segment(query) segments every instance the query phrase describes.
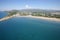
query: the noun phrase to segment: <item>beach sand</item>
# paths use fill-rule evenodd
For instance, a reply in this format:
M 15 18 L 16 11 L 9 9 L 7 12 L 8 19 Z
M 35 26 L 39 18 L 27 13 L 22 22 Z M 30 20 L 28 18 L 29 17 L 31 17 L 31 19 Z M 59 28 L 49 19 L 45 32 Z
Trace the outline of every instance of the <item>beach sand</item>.
M 16 16 L 19 17 L 25 17 L 36 18 L 45 20 L 52 21 L 56 21 L 60 22 L 60 19 L 56 18 L 50 18 L 46 17 L 36 16 Z
M 33 18 L 37 18 L 46 20 L 51 21 L 56 21 L 60 22 L 60 19 L 54 18 L 42 17 L 33 16 Z
M 35 18 L 42 19 L 50 21 L 56 21 L 60 22 L 60 19 L 54 18 L 43 17 L 39 16 L 24 16 L 14 15 L 9 17 L 5 17 L 1 19 L 0 20 L 1 21 L 3 21 L 9 19 L 13 17 L 26 17 Z
M 4 21 L 9 19 L 13 17 L 15 17 L 15 15 L 11 16 L 7 16 L 3 18 L 0 19 L 0 21 Z

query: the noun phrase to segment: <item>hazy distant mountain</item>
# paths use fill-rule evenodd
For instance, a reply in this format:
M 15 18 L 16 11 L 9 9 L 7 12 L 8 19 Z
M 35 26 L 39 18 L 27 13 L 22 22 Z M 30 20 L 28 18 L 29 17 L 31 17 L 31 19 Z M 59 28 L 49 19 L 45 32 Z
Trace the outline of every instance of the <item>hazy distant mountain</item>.
M 26 12 L 60 12 L 60 10 L 48 10 L 36 9 L 23 9 L 19 11 Z
M 23 9 L 19 11 L 30 12 L 42 12 L 47 10 L 35 9 Z
M 19 10 L 9 10 L 12 12 L 16 11 L 17 12 L 44 12 L 49 13 L 47 12 L 52 13 L 59 12 L 60 14 L 60 10 L 49 10 L 37 9 L 23 9 Z M 7 10 L 6 12 L 8 12 Z

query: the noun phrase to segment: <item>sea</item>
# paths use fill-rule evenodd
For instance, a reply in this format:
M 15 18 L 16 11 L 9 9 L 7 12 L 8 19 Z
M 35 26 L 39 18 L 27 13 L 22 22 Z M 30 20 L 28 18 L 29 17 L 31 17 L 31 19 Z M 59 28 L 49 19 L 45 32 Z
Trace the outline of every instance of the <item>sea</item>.
M 6 12 L 0 11 L 0 18 L 2 18 L 8 15 L 8 13 Z
M 26 17 L 16 17 L 3 21 L 0 22 L 0 40 L 60 40 L 60 22 L 58 22 L 46 20 L 36 18 Z

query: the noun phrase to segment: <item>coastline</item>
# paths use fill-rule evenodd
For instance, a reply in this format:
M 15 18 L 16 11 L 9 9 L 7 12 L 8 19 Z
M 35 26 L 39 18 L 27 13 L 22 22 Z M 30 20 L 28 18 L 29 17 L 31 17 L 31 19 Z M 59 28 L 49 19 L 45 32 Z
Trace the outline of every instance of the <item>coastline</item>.
M 0 19 L 0 21 L 4 21 L 9 19 L 16 16 L 13 16 L 15 15 L 11 16 L 7 16 L 3 18 Z
M 6 17 L 5 17 L 1 19 L 0 20 L 1 21 L 7 20 L 13 17 L 25 17 L 36 18 L 46 20 L 51 21 L 55 21 L 60 22 L 60 19 L 54 18 L 43 17 L 39 16 L 41 17 L 37 16 L 25 16 L 13 15 L 14 16 Z
M 43 17 L 33 16 L 33 18 L 37 18 L 45 20 L 52 21 L 60 22 L 60 19 L 54 18 Z
M 16 16 L 19 17 L 25 17 L 36 18 L 45 20 L 52 21 L 56 21 L 60 22 L 60 19 L 54 18 L 43 17 L 39 16 L 41 17 L 37 16 Z

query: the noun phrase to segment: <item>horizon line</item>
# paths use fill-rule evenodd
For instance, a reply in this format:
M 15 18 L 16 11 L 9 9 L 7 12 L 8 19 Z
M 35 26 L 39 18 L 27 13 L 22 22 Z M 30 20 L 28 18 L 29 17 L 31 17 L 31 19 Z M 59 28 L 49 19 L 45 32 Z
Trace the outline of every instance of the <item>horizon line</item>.
M 24 8 L 22 9 L 12 9 L 4 10 L 0 10 L 1 11 L 8 11 L 15 10 L 19 10 L 30 9 L 35 9 L 46 10 L 60 10 L 60 9 L 46 9 L 34 8 Z

